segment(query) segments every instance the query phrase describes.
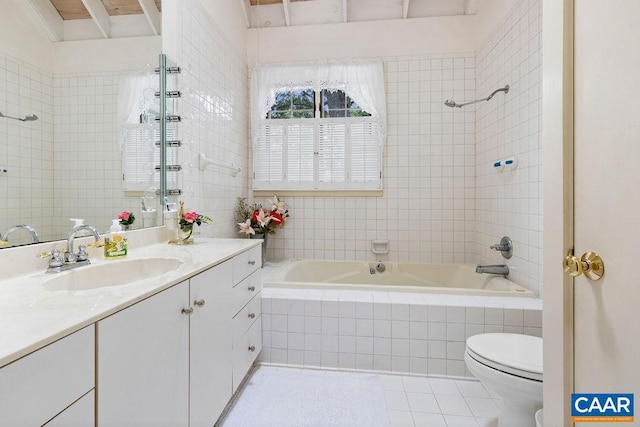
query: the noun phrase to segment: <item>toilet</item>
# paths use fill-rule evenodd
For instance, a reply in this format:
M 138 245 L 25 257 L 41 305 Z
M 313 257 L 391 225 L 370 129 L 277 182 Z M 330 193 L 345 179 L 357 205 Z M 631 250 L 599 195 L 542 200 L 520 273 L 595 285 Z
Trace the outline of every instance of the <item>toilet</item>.
M 468 370 L 487 388 L 492 390 L 503 399 L 503 406 L 499 414 L 498 421 L 498 427 L 536 427 L 535 412 L 542 408 L 543 385 L 542 380 L 543 343 L 542 338 L 527 335 L 504 333 L 487 333 L 469 337 L 466 342 L 465 361 Z

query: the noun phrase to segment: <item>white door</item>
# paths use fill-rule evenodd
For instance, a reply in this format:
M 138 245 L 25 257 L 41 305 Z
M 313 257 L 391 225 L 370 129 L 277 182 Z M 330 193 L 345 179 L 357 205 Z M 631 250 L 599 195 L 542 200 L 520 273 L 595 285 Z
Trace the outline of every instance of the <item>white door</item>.
M 583 275 L 574 279 L 575 393 L 635 393 L 636 400 L 640 399 L 640 281 L 638 274 L 640 263 L 640 136 L 640 11 L 640 0 L 576 0 L 575 5 L 575 212 L 575 254 L 579 256 L 588 251 L 596 251 L 604 259 L 605 275 L 600 281 L 590 281 Z M 599 425 L 594 423 L 584 423 L 590 426 Z

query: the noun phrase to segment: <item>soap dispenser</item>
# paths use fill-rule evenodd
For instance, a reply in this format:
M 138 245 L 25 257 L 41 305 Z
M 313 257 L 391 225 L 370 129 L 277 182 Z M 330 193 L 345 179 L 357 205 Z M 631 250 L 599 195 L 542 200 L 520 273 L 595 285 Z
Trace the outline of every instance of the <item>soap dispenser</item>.
M 127 238 L 119 222 L 119 219 L 114 219 L 110 228 L 110 233 L 105 238 L 104 253 L 105 259 L 111 259 L 125 257 L 127 254 Z

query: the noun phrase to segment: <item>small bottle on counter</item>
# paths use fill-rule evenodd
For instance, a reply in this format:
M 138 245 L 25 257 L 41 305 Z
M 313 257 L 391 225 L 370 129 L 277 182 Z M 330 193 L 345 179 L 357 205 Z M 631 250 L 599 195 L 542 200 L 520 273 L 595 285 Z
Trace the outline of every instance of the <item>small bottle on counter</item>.
M 110 233 L 105 238 L 104 253 L 105 259 L 111 259 L 125 257 L 127 254 L 127 238 L 125 232 L 123 231 L 118 219 L 114 219 L 110 228 Z

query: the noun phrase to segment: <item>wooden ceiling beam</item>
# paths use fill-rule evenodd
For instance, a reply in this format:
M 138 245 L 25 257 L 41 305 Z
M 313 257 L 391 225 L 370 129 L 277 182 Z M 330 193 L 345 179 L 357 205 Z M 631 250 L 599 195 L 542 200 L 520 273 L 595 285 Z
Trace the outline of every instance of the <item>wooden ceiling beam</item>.
M 474 15 L 478 13 L 479 7 L 479 0 L 464 0 L 464 14 L 467 15 Z
M 285 21 L 286 26 L 291 26 L 290 11 L 289 5 L 290 6 L 289 0 L 282 0 L 283 7 L 284 11 Z
M 403 19 L 407 19 L 408 17 L 409 6 L 410 0 L 403 0 L 403 13 L 402 17 Z
M 82 0 L 82 2 L 88 11 L 104 38 L 106 39 L 110 38 L 111 34 L 111 27 L 110 18 L 108 13 L 103 3 L 99 0 Z
M 342 2 L 343 18 L 343 22 L 346 23 L 348 22 L 348 0 L 343 0 Z
M 156 4 L 154 0 L 138 0 L 141 7 L 154 35 L 161 35 L 161 17 L 160 13 L 157 8 Z
M 58 12 L 49 0 L 29 0 L 29 4 L 31 5 L 34 12 L 44 24 L 43 28 L 48 38 L 53 42 L 58 42 L 63 41 L 64 35 L 64 24 L 63 20 Z
M 251 28 L 251 5 L 250 0 L 241 0 L 242 2 L 243 11 L 247 28 Z

